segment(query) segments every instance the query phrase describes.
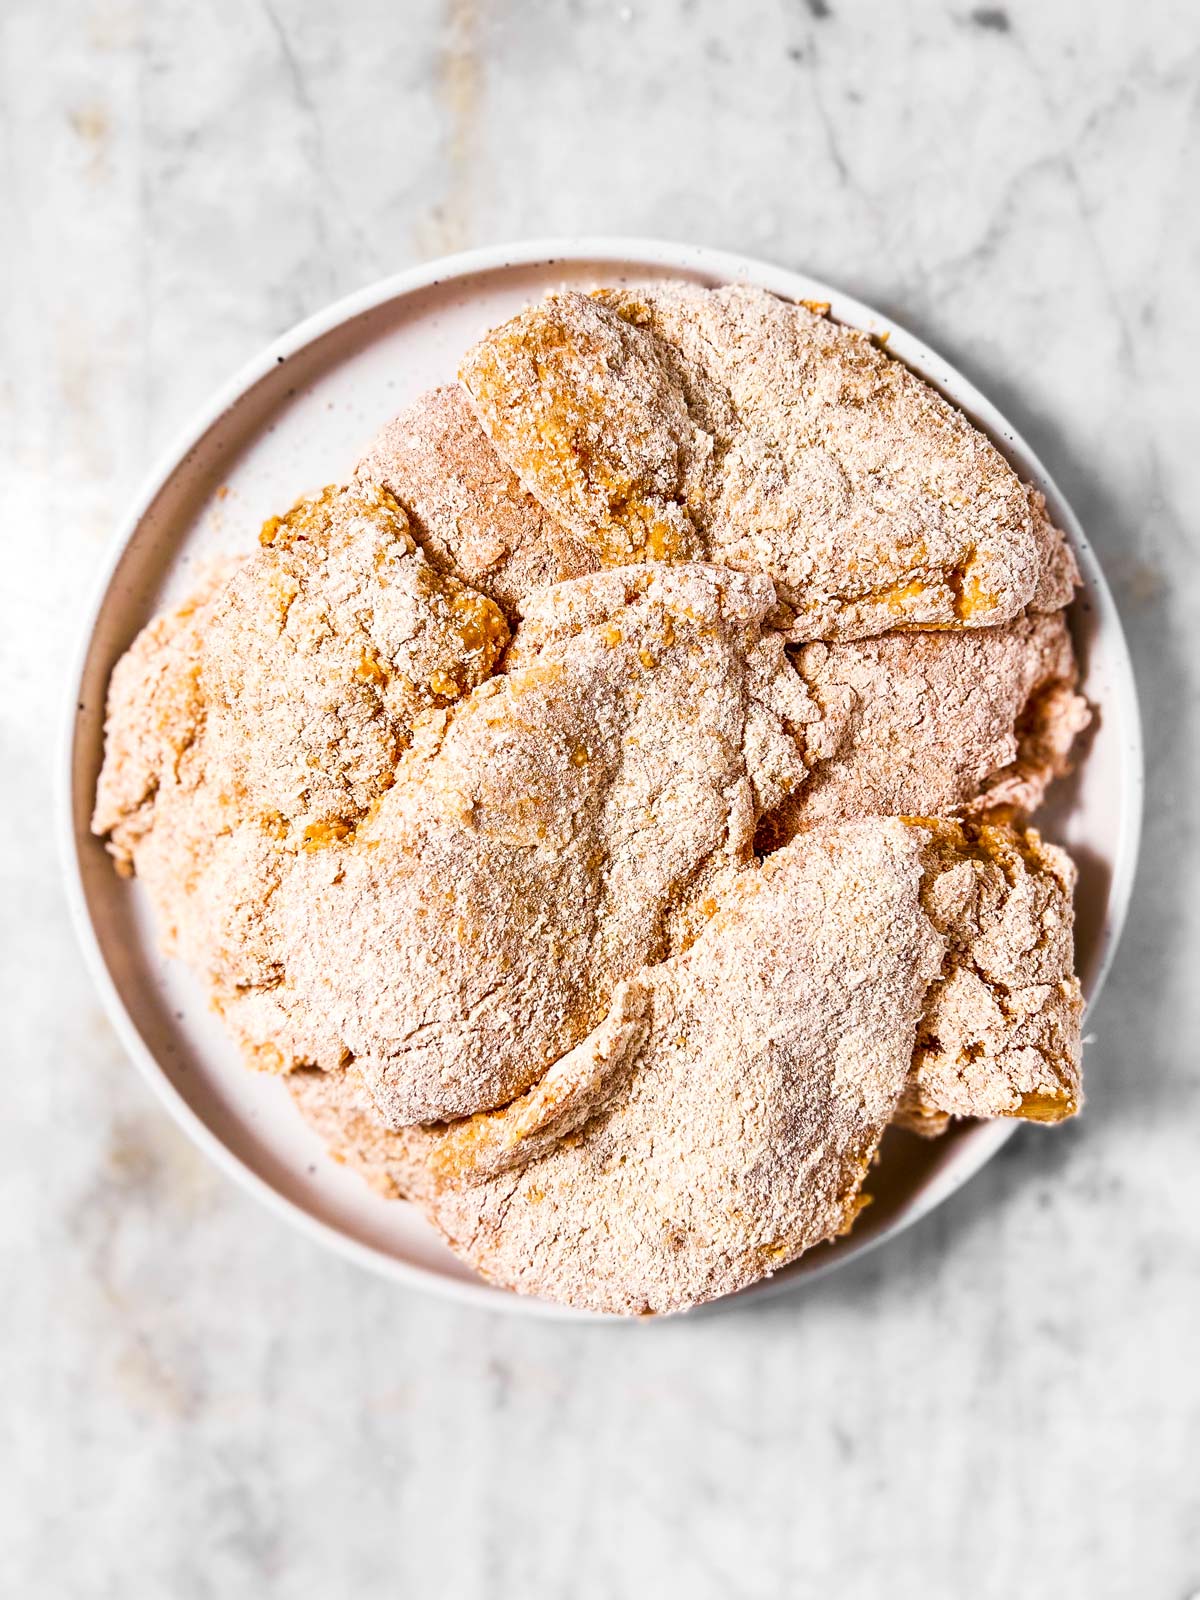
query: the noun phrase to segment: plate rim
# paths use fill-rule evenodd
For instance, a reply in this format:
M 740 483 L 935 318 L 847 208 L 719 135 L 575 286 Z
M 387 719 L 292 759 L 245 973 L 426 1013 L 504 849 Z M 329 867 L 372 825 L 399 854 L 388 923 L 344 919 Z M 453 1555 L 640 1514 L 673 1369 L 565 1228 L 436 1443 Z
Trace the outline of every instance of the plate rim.
M 482 1309 L 562 1320 L 641 1322 L 583 1311 L 507 1290 L 486 1282 L 456 1279 L 404 1260 L 354 1238 L 284 1195 L 225 1144 L 173 1085 L 121 1000 L 87 904 L 75 815 L 79 691 L 96 629 L 117 569 L 140 523 L 190 454 L 243 396 L 289 356 L 378 307 L 454 279 L 508 268 L 596 262 L 699 274 L 725 282 L 750 282 L 791 299 L 829 300 L 838 321 L 889 337 L 889 350 L 941 391 L 994 441 L 1009 445 L 1021 456 L 1060 517 L 1111 635 L 1119 729 L 1128 754 L 1122 766 L 1121 818 L 1104 912 L 1102 940 L 1087 1007 L 1089 1012 L 1103 990 L 1127 920 L 1141 843 L 1144 789 L 1144 751 L 1136 682 L 1121 616 L 1103 569 L 1072 507 L 1032 447 L 1001 411 L 953 364 L 896 320 L 819 278 L 754 257 L 683 242 L 625 235 L 522 239 L 453 253 L 392 273 L 328 304 L 273 339 L 218 387 L 160 451 L 119 519 L 88 589 L 70 666 L 56 772 L 56 832 L 71 924 L 88 972 L 121 1044 L 164 1109 L 199 1149 L 236 1184 L 315 1242 L 392 1281 Z M 694 1312 L 709 1312 L 795 1290 L 866 1254 L 922 1219 L 972 1179 L 1019 1127 L 1017 1121 L 983 1122 L 956 1158 L 920 1191 L 902 1214 L 858 1247 L 797 1272 L 783 1272 Z

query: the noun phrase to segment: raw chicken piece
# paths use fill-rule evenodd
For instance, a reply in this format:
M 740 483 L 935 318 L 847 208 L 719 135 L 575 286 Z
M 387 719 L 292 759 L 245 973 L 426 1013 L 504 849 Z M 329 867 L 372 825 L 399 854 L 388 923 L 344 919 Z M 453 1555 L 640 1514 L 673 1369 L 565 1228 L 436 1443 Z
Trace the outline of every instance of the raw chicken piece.
M 1075 1114 L 1081 1101 L 1079 1029 L 1083 1004 L 1073 970 L 1073 917 L 1071 899 L 1077 874 L 1066 852 L 1044 843 L 1036 833 L 923 819 L 936 869 L 926 878 L 925 910 L 950 945 L 943 974 L 928 995 L 900 1119 L 920 1132 L 937 1133 L 951 1116 L 1013 1116 L 1054 1123 Z
M 813 709 L 777 638 L 760 637 L 761 620 L 775 598 L 768 579 L 710 567 L 686 565 L 607 572 L 559 586 L 554 630 L 521 651 L 518 664 L 441 717 L 426 718 L 393 787 L 347 845 L 298 859 L 275 895 L 285 987 L 303 1012 L 331 1019 L 391 1126 L 463 1115 L 510 1101 L 601 1020 L 619 980 L 687 941 L 715 907 L 715 890 L 751 858 L 756 821 L 806 775 L 791 727 Z
M 1037 527 L 1028 492 L 993 445 L 935 391 L 857 331 L 746 285 L 712 290 L 681 284 L 639 290 L 557 293 L 493 331 L 467 354 L 459 373 L 496 448 L 529 490 L 606 564 L 703 558 L 772 576 L 781 602 L 775 620 L 794 639 L 867 637 L 902 626 L 984 627 L 1013 619 L 1042 589 L 1053 599 L 1067 586 L 1060 539 L 1044 517 Z
M 180 955 L 209 981 L 216 1003 L 256 1065 L 277 1069 L 306 1061 L 335 1065 L 346 1052 L 328 1019 L 300 1012 L 284 987 L 275 926 L 276 895 L 296 856 L 347 836 L 393 782 L 395 764 L 419 710 L 447 704 L 488 673 L 508 638 L 507 624 L 491 601 L 431 568 L 408 535 L 403 514 L 387 494 L 331 490 L 264 526 L 261 551 L 234 570 L 217 573 L 198 599 L 148 625 L 116 667 L 110 687 L 105 757 L 93 821 L 123 871 L 136 871 L 154 902 L 166 950 Z
M 389 787 L 418 713 L 451 703 L 489 675 L 509 640 L 509 626 L 495 604 L 453 576 L 438 572 L 414 544 L 404 513 L 390 494 L 375 486 L 331 487 L 264 525 L 261 552 L 239 570 L 214 598 L 202 641 L 201 686 L 211 718 L 207 755 L 229 777 L 244 812 L 267 816 L 277 830 L 297 831 L 307 844 L 344 836 Z

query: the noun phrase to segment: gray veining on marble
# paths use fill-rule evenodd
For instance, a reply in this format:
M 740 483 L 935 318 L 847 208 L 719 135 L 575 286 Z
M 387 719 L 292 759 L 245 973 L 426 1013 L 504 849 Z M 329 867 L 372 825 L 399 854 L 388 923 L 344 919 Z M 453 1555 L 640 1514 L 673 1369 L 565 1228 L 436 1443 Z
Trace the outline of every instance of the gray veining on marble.
M 7 1597 L 483 1597 L 656 1595 L 1185 1600 L 1200 1584 L 1200 924 L 1196 792 L 1200 751 L 1200 313 L 1200 10 L 1185 0 L 869 2 L 862 0 L 343 3 L 314 0 L 6 0 L 0 11 L 0 499 L 3 518 L 1 972 L 7 1055 L 0 1133 L 0 1341 L 4 1419 L 0 1466 L 0 1593 Z M 1150 791 L 1143 865 L 1125 944 L 1093 1024 L 1086 1117 L 1055 1135 L 1025 1130 L 971 1187 L 899 1242 L 792 1298 L 734 1315 L 620 1330 L 506 1320 L 399 1291 L 319 1251 L 215 1175 L 152 1103 L 103 1019 L 68 930 L 48 814 L 65 677 L 85 596 L 116 517 L 146 466 L 217 383 L 296 318 L 370 279 L 448 248 L 571 230 L 661 234 L 762 254 L 839 281 L 940 347 L 1019 423 L 1074 503 L 1110 574 L 1127 624 L 1147 716 Z

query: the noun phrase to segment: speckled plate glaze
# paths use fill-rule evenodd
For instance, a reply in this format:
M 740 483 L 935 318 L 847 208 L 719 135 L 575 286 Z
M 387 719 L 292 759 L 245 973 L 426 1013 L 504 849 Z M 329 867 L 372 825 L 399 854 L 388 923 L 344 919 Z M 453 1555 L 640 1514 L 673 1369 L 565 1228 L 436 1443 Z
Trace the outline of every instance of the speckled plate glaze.
M 1070 849 L 1080 867 L 1076 955 L 1089 1005 L 1096 999 L 1111 961 L 1128 905 L 1139 837 L 1143 772 L 1138 708 L 1127 650 L 1113 599 L 1078 522 L 1037 458 L 1003 416 L 940 356 L 873 310 L 815 279 L 750 259 L 656 241 L 580 239 L 519 244 L 450 257 L 385 280 L 319 313 L 277 341 L 219 393 L 152 473 L 118 533 L 101 580 L 75 672 L 64 757 L 62 834 L 73 918 L 100 993 L 127 1049 L 176 1121 L 221 1167 L 293 1224 L 332 1248 L 402 1283 L 498 1309 L 580 1316 L 485 1285 L 455 1259 L 411 1206 L 378 1198 L 355 1175 L 333 1162 L 301 1121 L 282 1082 L 246 1071 L 190 974 L 160 955 L 140 886 L 119 879 L 87 826 L 101 757 L 104 698 L 111 666 L 154 611 L 187 595 L 198 562 L 253 547 L 261 521 L 308 491 L 345 476 L 377 428 L 419 392 L 452 378 L 460 354 L 484 331 L 554 286 L 680 278 L 710 284 L 746 280 L 788 298 L 828 301 L 837 320 L 889 338 L 889 351 L 937 387 L 992 437 L 1023 478 L 1038 485 L 1073 543 L 1084 581 L 1071 618 L 1084 665 L 1084 690 L 1099 714 L 1085 764 L 1057 790 L 1039 826 Z M 962 1125 L 937 1142 L 890 1134 L 870 1185 L 874 1201 L 849 1238 L 813 1251 L 796 1264 L 733 1299 L 741 1302 L 792 1287 L 873 1247 L 930 1211 L 976 1172 L 1016 1129 L 1005 1122 Z

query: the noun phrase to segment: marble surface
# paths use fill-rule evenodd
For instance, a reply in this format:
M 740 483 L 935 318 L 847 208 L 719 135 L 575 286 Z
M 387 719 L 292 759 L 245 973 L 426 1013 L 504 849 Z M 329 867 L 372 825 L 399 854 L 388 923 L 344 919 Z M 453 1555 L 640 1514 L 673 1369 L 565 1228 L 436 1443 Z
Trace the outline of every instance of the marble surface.
M 0 12 L 0 503 L 3 522 L 0 921 L 7 1068 L 0 1131 L 0 1332 L 5 1412 L 0 1470 L 0 1594 L 16 1596 L 563 1596 L 1114 1597 L 1184 1599 L 1200 1586 L 1200 1161 L 1200 933 L 1196 793 L 1200 730 L 1200 409 L 1196 390 L 1200 11 L 1184 0 L 868 4 L 861 0 L 324 3 L 320 0 L 7 0 Z M 968 1189 L 897 1243 L 791 1298 L 733 1314 L 616 1330 L 505 1319 L 403 1292 L 319 1251 L 216 1175 L 154 1105 L 102 1017 L 68 928 L 50 822 L 58 723 L 85 596 L 118 512 L 154 456 L 214 386 L 273 335 L 338 294 L 430 254 L 505 238 L 567 231 L 655 233 L 758 253 L 836 280 L 940 347 L 1019 423 L 1075 505 L 1109 572 L 1128 628 L 1148 726 L 1149 802 L 1143 863 L 1124 947 L 1090 1029 L 1087 1114 L 1064 1131 L 1024 1130 Z

